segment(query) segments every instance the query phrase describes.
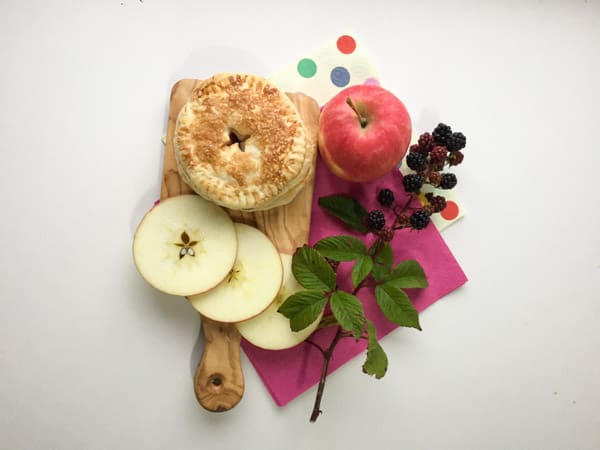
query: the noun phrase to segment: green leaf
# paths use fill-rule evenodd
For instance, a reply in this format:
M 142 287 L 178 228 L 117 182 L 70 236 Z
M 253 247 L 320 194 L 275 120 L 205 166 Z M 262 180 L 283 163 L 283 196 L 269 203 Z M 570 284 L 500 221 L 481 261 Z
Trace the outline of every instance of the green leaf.
M 377 340 L 376 330 L 374 325 L 371 321 L 367 321 L 368 343 L 366 361 L 363 365 L 363 373 L 370 375 L 375 375 L 376 380 L 382 378 L 386 373 L 388 366 L 388 359 L 386 354 Z
M 404 288 L 424 288 L 428 286 L 427 278 L 422 268 L 418 262 L 414 260 L 407 260 L 398 264 L 386 279 L 386 284 L 390 284 L 399 289 Z
M 390 243 L 386 243 L 373 258 L 374 265 L 373 267 L 372 274 L 376 281 L 381 281 L 385 276 L 389 275 L 394 259 L 393 252 Z M 373 245 L 369 250 L 369 254 L 373 255 L 376 249 L 377 241 Z
M 359 202 L 350 197 L 335 195 L 323 197 L 319 197 L 319 205 L 331 214 L 338 218 L 355 230 L 365 233 L 369 230 L 363 221 L 366 217 L 368 213 Z
M 360 339 L 362 335 L 365 319 L 364 311 L 360 300 L 355 296 L 349 293 L 342 291 L 336 291 L 331 295 L 330 304 L 332 312 L 344 330 L 352 331 L 356 340 Z
M 414 306 L 405 292 L 387 283 L 376 286 L 375 291 L 376 300 L 381 310 L 390 321 L 401 326 L 414 328 L 421 330 L 418 313 Z
M 327 300 L 327 295 L 322 292 L 316 291 L 299 291 L 289 296 L 279 308 L 278 312 L 282 314 L 290 320 L 290 326 L 293 331 L 298 331 L 305 328 L 316 320 L 325 307 Z
M 367 252 L 364 243 L 358 238 L 351 236 L 339 235 L 341 236 L 333 236 L 325 238 L 317 242 L 314 247 L 317 250 L 324 256 L 336 261 L 348 261 L 356 259 L 361 256 L 366 255 Z
M 297 281 L 306 289 L 324 292 L 334 290 L 336 286 L 336 278 L 335 273 L 322 255 L 316 250 L 306 245 L 297 249 L 292 258 L 292 271 Z
M 351 273 L 351 276 L 354 287 L 357 287 L 360 282 L 362 282 L 371 271 L 373 267 L 373 261 L 371 257 L 366 255 L 358 257 L 354 266 Z

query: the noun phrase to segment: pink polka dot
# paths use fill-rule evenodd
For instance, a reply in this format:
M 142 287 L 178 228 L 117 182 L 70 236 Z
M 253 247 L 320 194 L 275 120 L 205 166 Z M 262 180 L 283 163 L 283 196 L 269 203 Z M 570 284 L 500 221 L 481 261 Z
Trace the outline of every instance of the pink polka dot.
M 378 79 L 373 77 L 370 77 L 365 80 L 363 84 L 366 85 L 371 85 L 380 86 L 380 83 Z
M 457 204 L 453 201 L 449 200 L 447 200 L 446 204 L 446 208 L 440 213 L 441 215 L 444 219 L 449 221 L 455 219 L 459 214 L 459 208 Z
M 353 37 L 347 35 L 343 35 L 338 38 L 336 44 L 339 51 L 344 54 L 349 54 L 353 53 L 356 47 L 356 42 Z

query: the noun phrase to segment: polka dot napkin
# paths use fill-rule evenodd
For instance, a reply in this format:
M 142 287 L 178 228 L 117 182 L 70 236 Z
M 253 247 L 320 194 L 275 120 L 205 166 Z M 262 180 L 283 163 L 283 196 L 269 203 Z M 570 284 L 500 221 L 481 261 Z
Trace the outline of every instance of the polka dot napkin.
M 341 90 L 352 85 L 361 84 L 380 84 L 379 76 L 367 52 L 354 35 L 344 34 L 329 42 L 319 49 L 311 53 L 302 56 L 299 60 L 269 77 L 279 88 L 287 92 L 303 93 L 312 97 L 322 106 Z M 439 214 L 433 215 L 432 220 L 435 225 L 440 231 L 464 216 L 463 208 L 452 191 L 445 190 L 438 193 L 447 199 L 447 208 Z M 399 167 L 402 173 L 411 172 L 404 163 Z M 430 188 L 430 193 L 438 190 Z M 414 135 L 413 140 L 417 139 L 419 135 Z M 414 131 L 419 134 L 419 129 Z

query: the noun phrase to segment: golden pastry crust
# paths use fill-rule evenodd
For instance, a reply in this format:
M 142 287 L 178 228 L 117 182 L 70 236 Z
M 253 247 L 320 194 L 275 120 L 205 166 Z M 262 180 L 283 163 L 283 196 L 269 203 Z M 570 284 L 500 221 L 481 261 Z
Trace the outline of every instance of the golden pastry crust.
M 196 193 L 229 209 L 257 210 L 269 208 L 304 181 L 307 173 L 312 167 L 312 153 L 305 128 L 293 102 L 270 82 L 257 76 L 244 74 L 219 74 L 205 81 L 194 91 L 192 99 L 185 104 L 178 116 L 174 137 L 174 148 L 180 174 Z

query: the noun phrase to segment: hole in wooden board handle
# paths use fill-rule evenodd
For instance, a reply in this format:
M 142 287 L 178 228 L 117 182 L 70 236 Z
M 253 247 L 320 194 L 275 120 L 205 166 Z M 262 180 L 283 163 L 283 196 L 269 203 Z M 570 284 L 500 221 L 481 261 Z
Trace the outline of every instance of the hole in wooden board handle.
M 194 379 L 194 389 L 196 397 L 201 405 L 206 409 L 213 412 L 223 412 L 231 409 L 238 404 L 244 394 L 244 381 L 240 363 L 240 335 L 235 325 L 217 322 L 201 316 L 205 344 L 203 354 L 197 367 Z

